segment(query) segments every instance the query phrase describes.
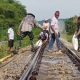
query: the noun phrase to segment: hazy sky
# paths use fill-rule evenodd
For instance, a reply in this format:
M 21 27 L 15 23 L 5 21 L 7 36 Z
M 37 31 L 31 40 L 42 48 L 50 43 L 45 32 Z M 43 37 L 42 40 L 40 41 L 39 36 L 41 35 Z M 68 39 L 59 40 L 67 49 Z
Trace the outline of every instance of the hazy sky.
M 26 6 L 27 12 L 31 12 L 31 13 L 35 14 L 37 20 L 48 19 L 52 17 L 53 13 L 57 10 L 59 10 L 61 14 L 60 13 L 60 18 L 68 18 L 75 15 L 80 15 L 80 0 L 17 0 L 19 1 L 24 5 Z

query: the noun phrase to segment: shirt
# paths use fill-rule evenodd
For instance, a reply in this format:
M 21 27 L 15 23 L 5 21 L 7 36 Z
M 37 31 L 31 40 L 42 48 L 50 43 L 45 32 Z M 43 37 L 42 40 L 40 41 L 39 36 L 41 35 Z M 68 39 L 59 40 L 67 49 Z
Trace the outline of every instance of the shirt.
M 53 16 L 51 21 L 51 25 L 55 32 L 58 33 L 59 31 L 58 20 L 55 16 Z M 55 33 L 51 30 L 53 29 L 50 29 L 51 33 Z
M 48 39 L 48 34 L 45 32 L 41 32 L 39 35 L 40 39 L 43 40 L 43 41 Z
M 9 28 L 8 31 L 9 37 L 9 41 L 10 39 L 14 40 L 14 32 L 12 28 Z
M 21 29 L 22 32 L 28 31 L 31 32 L 33 27 L 34 27 L 34 23 L 35 23 L 34 17 L 30 16 L 32 15 L 27 15 L 22 22 Z

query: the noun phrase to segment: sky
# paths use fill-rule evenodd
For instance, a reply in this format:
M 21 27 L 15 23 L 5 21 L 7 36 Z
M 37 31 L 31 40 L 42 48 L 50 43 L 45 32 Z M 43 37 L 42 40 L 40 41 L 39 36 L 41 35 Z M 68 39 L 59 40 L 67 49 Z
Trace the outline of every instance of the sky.
M 18 0 L 16 1 L 20 1 L 21 4 L 25 5 L 27 12 L 32 13 L 35 15 L 37 20 L 39 20 L 50 19 L 53 15 L 56 10 L 59 10 L 60 12 L 60 18 L 69 18 L 76 15 L 79 16 L 80 14 L 80 0 Z

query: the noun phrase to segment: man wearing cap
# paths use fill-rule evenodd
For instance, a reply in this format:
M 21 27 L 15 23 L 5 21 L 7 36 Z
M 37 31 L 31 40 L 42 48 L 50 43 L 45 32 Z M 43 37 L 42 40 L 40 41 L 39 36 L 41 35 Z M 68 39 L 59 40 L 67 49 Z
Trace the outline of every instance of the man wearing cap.
M 19 31 L 21 35 L 22 39 L 28 35 L 30 40 L 31 46 L 31 48 L 32 46 L 31 51 L 34 51 L 34 47 L 33 40 L 34 36 L 32 30 L 35 26 L 36 24 L 37 26 L 35 19 L 35 15 L 31 14 L 33 13 L 28 13 L 27 15 L 22 21 L 19 27 Z

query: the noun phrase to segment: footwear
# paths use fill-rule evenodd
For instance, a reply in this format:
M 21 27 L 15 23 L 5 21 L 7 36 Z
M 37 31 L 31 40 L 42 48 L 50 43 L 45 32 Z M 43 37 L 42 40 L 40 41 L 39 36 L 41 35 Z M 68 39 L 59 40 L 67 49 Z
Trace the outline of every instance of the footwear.
M 53 52 L 53 51 L 49 49 L 48 52 Z
M 62 53 L 62 50 L 58 50 L 59 53 Z
M 31 52 L 35 52 L 35 48 L 31 48 Z
M 18 52 L 19 51 L 15 50 L 11 52 L 14 54 L 18 54 Z

